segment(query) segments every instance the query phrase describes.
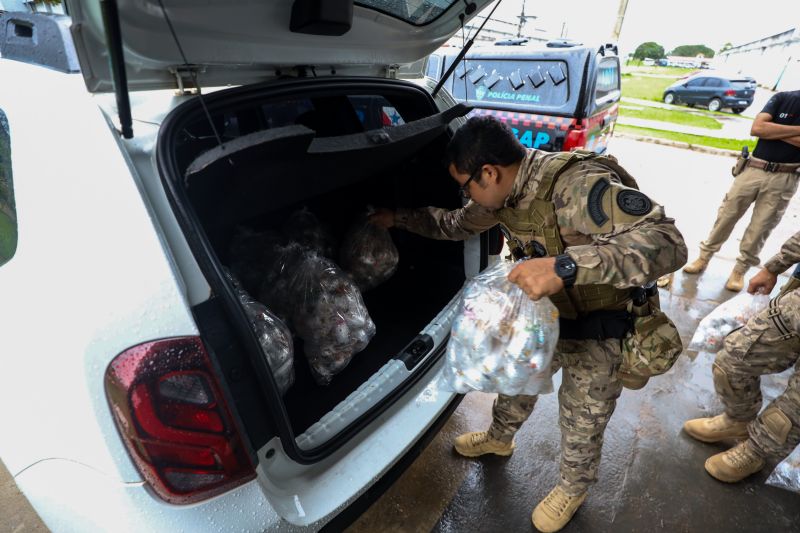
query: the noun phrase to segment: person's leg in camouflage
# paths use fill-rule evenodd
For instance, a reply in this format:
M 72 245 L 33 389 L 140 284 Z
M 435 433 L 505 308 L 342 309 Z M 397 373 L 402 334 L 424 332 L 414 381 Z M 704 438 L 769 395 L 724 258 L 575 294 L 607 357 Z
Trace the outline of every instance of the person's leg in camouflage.
M 492 454 L 504 456 L 512 455 L 515 446 L 513 437 L 530 415 L 539 397 L 534 395 L 526 395 L 510 396 L 499 394 L 494 403 L 492 412 L 493 420 L 488 431 L 472 432 L 460 435 L 454 440 L 454 448 L 460 454 L 467 457 L 476 457 L 486 454 Z M 555 353 L 550 371 L 554 374 L 560 368 L 559 355 Z
M 560 482 L 534 510 L 531 520 L 540 531 L 556 531 L 564 527 L 585 499 L 588 488 L 596 482 L 605 428 L 616 406 L 616 401 L 622 390 L 622 383 L 618 372 L 621 361 L 620 341 L 616 338 L 603 341 L 563 341 L 559 343 L 559 353 L 562 365 L 562 384 L 559 390 L 559 422 L 562 434 L 561 445 Z
M 765 310 L 749 321 L 745 327 L 732 333 L 726 338 L 724 348 L 716 357 L 713 370 L 715 388 L 725 408 L 723 415 L 687 421 L 684 427 L 688 434 L 705 442 L 715 442 L 729 438 L 747 438 L 743 442 L 730 450 L 713 456 L 706 461 L 706 470 L 717 479 L 728 482 L 738 481 L 762 469 L 765 459 L 787 455 L 800 440 L 800 378 L 796 373 L 785 392 L 757 417 L 763 401 L 760 386 L 760 376 L 784 371 L 797 363 L 800 352 L 800 291 L 795 290 L 781 296 L 777 301 L 777 315 L 771 316 L 775 311 Z
M 699 258 L 683 267 L 684 272 L 694 274 L 704 271 L 711 257 L 718 251 L 728 238 L 738 221 L 756 199 L 761 183 L 764 179 L 764 172 L 748 166 L 735 179 L 718 210 L 717 218 L 707 239 L 700 244 L 701 252 Z

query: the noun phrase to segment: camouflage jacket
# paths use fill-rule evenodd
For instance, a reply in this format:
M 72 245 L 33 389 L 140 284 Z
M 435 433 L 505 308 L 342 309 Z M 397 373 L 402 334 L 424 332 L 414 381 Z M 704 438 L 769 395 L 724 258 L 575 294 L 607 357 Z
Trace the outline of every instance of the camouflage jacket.
M 621 288 L 639 286 L 678 269 L 686 262 L 687 250 L 682 236 L 674 224 L 674 220 L 666 217 L 663 208 L 639 192 L 622 185 L 618 175 L 597 161 L 589 160 L 573 164 L 558 177 L 552 196 L 558 229 L 566 251 L 578 265 L 576 285 L 606 284 Z M 497 212 L 470 201 L 463 207 L 454 211 L 431 207 L 416 209 L 397 209 L 395 226 L 430 238 L 449 240 L 465 240 L 498 224 Z M 543 165 L 552 154 L 531 148 L 521 164 L 505 206 L 516 209 L 527 209 L 535 196 Z M 623 191 L 636 195 L 637 209 L 620 200 Z M 531 240 L 531 235 L 514 234 L 524 243 Z M 603 189 L 601 194 L 589 193 Z M 596 187 L 600 180 L 607 182 Z
M 780 251 L 765 264 L 764 268 L 773 274 L 779 275 L 796 263 L 800 262 L 800 231 L 788 239 L 783 245 Z

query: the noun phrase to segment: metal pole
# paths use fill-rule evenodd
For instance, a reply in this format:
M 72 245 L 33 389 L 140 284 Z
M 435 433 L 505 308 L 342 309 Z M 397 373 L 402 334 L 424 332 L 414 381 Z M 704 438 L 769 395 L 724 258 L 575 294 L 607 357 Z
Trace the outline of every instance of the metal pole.
M 615 43 L 618 42 L 622 27 L 628 4 L 628 0 L 620 0 L 620 4 L 618 10 L 616 22 L 611 36 L 611 41 Z

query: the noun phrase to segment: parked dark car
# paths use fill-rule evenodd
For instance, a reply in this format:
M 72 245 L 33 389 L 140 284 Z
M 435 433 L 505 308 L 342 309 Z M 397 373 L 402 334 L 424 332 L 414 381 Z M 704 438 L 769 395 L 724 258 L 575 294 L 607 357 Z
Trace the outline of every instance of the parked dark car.
M 683 103 L 691 107 L 698 105 L 706 106 L 710 111 L 718 111 L 724 108 L 729 108 L 735 113 L 739 114 L 752 104 L 755 91 L 756 83 L 753 78 L 744 76 L 732 77 L 703 73 L 680 80 L 666 88 L 663 94 L 663 101 L 668 104 L 676 104 Z
M 612 44 L 593 47 L 563 40 L 542 46 L 503 46 L 472 49 L 444 85 L 458 101 L 474 106 L 473 115 L 493 115 L 509 125 L 524 146 L 551 151 L 590 150 L 601 153 L 605 150 L 617 119 L 620 95 L 620 70 L 616 47 Z M 425 74 L 438 81 L 456 59 L 459 49 L 441 49 L 428 57 Z

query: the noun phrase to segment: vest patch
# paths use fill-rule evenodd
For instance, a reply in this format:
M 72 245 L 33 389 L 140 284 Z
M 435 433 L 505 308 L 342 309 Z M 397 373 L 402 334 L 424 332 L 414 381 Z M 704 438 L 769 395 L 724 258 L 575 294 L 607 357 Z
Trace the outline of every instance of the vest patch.
M 602 203 L 603 197 L 606 191 L 610 186 L 609 182 L 604 179 L 599 179 L 592 187 L 589 193 L 587 202 L 589 214 L 593 222 L 598 226 L 602 226 L 609 218 L 605 212 Z
M 621 210 L 629 215 L 640 216 L 649 213 L 652 209 L 652 202 L 646 195 L 636 190 L 622 190 L 617 195 L 617 203 Z

